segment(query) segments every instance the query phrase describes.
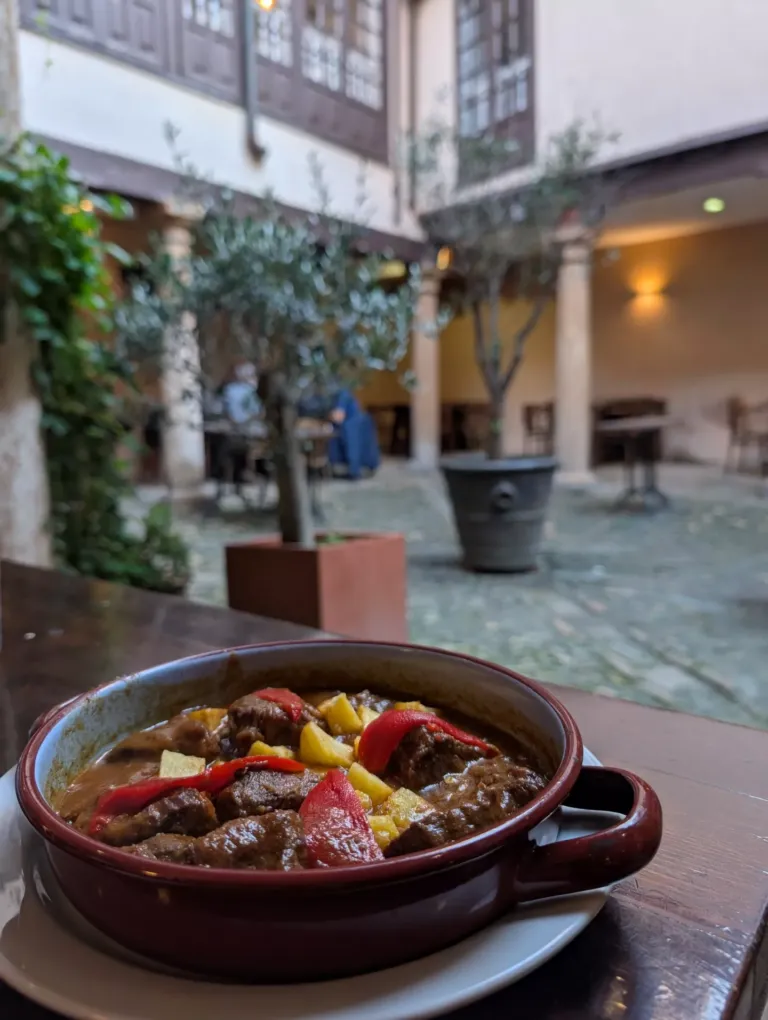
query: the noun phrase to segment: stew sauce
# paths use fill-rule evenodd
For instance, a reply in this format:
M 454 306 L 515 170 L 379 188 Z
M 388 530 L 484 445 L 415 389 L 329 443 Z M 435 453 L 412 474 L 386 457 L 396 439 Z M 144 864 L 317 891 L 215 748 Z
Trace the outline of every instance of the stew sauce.
M 58 811 L 64 820 L 98 840 L 143 858 L 200 867 L 249 868 L 284 870 L 365 863 L 442 846 L 500 822 L 522 808 L 543 789 L 551 776 L 530 750 L 506 737 L 503 748 L 449 721 L 441 711 L 418 703 L 394 701 L 371 692 L 310 694 L 266 688 L 240 698 L 227 708 L 191 709 L 158 726 L 129 735 L 78 776 L 62 796 Z

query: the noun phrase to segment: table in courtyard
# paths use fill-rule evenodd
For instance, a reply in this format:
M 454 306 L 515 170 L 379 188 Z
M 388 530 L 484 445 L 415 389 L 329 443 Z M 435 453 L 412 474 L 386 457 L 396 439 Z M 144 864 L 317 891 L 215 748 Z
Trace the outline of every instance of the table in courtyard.
M 312 468 L 313 461 L 323 460 L 327 462 L 327 445 L 335 431 L 333 423 L 312 419 L 300 419 L 297 424 L 295 434 L 304 451 L 307 459 L 312 511 L 316 520 L 323 521 L 323 515 L 319 490 L 320 473 Z M 204 424 L 204 431 L 207 436 L 221 436 L 251 444 L 258 444 L 265 459 L 271 460 L 269 429 L 265 421 L 260 418 L 255 418 L 243 423 L 235 423 L 225 417 L 208 420 Z M 262 505 L 265 498 L 267 479 L 265 475 L 261 498 Z
M 659 432 L 675 423 L 672 417 L 660 415 L 645 415 L 601 422 L 595 427 L 599 433 L 625 439 L 625 489 L 616 502 L 616 509 L 627 509 L 638 505 L 643 509 L 651 510 L 665 508 L 669 503 L 668 497 L 659 489 L 657 482 L 658 447 L 656 437 Z M 642 474 L 642 481 L 639 487 L 636 481 L 636 473 L 639 468 Z
M 454 1020 L 490 1020 L 497 1017 L 550 1020 L 760 1020 L 768 984 L 768 733 L 671 713 L 562 688 L 558 692 L 579 721 L 586 743 L 605 763 L 634 770 L 651 782 L 660 795 L 665 813 L 665 833 L 659 856 L 643 873 L 619 886 L 600 915 L 572 945 L 522 982 L 454 1015 Z M 243 643 L 319 636 L 305 628 L 163 596 L 4 563 L 1 570 L 3 642 L 0 663 L 0 768 L 7 769 L 17 760 L 32 721 L 47 708 L 108 678 L 140 669 L 170 658 Z M 49 1020 L 52 1014 L 27 1002 L 0 982 L 0 1016 L 5 1020 Z

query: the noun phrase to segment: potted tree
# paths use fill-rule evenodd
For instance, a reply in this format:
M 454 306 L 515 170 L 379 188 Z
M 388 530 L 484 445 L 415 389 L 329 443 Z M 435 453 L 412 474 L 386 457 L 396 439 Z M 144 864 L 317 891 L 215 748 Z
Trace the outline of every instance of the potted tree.
M 607 137 L 599 128 L 587 129 L 579 122 L 551 140 L 544 164 L 531 182 L 513 192 L 493 181 L 509 167 L 516 143 L 491 137 L 461 138 L 439 126 L 413 142 L 411 167 L 420 206 L 427 210 L 421 221 L 444 262 L 450 263 L 448 290 L 454 312 L 471 318 L 475 359 L 489 398 L 490 413 L 484 453 L 443 458 L 442 465 L 467 568 L 510 573 L 534 568 L 556 464 L 554 457 L 506 455 L 503 425 L 506 396 L 523 361 L 527 344 L 555 290 L 566 230 L 594 231 L 605 212 L 605 182 L 591 169 Z M 518 302 L 524 313 L 517 328 L 505 335 L 501 325 L 500 309 L 503 301 Z
M 366 372 L 396 368 L 407 348 L 420 277 L 414 266 L 398 288 L 384 284 L 382 269 L 389 256 L 365 251 L 362 230 L 330 215 L 319 169 L 314 169 L 324 213 L 304 216 L 286 211 L 268 197 L 243 214 L 227 194 L 208 191 L 205 210 L 196 225 L 193 253 L 179 264 L 159 257 L 150 261 L 122 319 L 123 333 L 135 344 L 141 331 L 156 346 L 165 336 L 164 358 L 173 356 L 167 341 L 193 322 L 203 365 L 224 348 L 255 367 L 278 491 L 279 534 L 227 546 L 226 556 L 229 602 L 231 607 L 312 626 L 353 637 L 402 640 L 406 637 L 404 538 L 396 534 L 315 534 L 304 452 L 297 428 L 303 395 L 329 393 L 335 386 L 353 387 Z

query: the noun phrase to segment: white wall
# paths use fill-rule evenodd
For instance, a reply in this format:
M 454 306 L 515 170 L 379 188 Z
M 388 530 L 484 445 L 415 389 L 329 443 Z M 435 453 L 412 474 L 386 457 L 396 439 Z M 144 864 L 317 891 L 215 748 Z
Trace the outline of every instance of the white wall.
M 539 141 L 560 130 L 577 117 L 599 116 L 605 125 L 622 133 L 616 156 L 628 156 L 762 122 L 768 122 L 768 4 L 763 0 L 600 0 L 536 0 L 536 76 Z
M 578 119 L 598 117 L 605 129 L 621 133 L 619 143 L 606 149 L 606 160 L 629 157 L 768 121 L 768 3 L 761 0 L 581 0 L 535 0 L 535 111 L 538 152 L 550 137 Z M 422 0 L 417 11 L 420 65 L 417 86 L 419 116 L 422 123 L 437 112 L 443 122 L 455 123 L 455 0 Z M 509 177 L 510 183 L 522 176 L 519 172 Z
M 112 60 L 27 32 L 20 33 L 22 88 L 22 118 L 25 129 L 78 145 L 167 169 L 173 169 L 173 156 L 164 136 L 164 126 L 168 121 L 181 131 L 178 145 L 202 173 L 237 190 L 257 194 L 272 188 L 277 199 L 296 207 L 311 209 L 317 204 L 308 169 L 307 156 L 315 151 L 323 164 L 335 212 L 341 216 L 353 216 L 361 161 L 356 155 L 270 119 L 259 118 L 259 138 L 269 155 L 260 167 L 247 152 L 244 109 L 212 98 Z M 380 164 L 369 163 L 366 188 L 370 203 L 368 222 L 371 227 L 401 236 L 420 237 L 417 224 L 406 208 L 398 213 L 393 170 Z

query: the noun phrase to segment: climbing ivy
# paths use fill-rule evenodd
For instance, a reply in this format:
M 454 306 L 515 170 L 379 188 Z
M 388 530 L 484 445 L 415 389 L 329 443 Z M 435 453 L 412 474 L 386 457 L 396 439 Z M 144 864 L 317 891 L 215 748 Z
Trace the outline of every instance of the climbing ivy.
M 10 300 L 17 306 L 21 321 L 36 349 L 33 371 L 43 410 L 42 424 L 51 494 L 51 523 L 55 554 L 61 565 L 79 573 L 163 591 L 180 590 L 188 579 L 187 547 L 172 531 L 168 507 L 153 508 L 140 535 L 130 528 L 121 508 L 131 489 L 119 448 L 130 439 L 129 405 L 136 391 L 133 366 L 108 344 L 112 323 L 112 296 L 105 258 L 109 254 L 124 263 L 127 257 L 121 249 L 102 240 L 100 215 L 123 219 L 131 209 L 122 199 L 92 194 L 73 179 L 68 160 L 25 135 L 9 146 L 0 145 L 0 304 Z

